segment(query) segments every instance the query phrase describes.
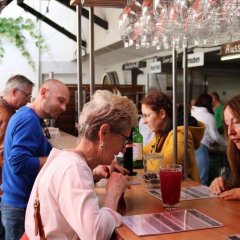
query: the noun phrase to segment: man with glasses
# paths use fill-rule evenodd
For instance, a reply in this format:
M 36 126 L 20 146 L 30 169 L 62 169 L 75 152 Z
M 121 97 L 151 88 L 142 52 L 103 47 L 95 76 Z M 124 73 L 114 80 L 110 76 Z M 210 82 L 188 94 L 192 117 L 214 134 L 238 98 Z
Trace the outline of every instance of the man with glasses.
M 7 84 L 6 82 L 6 87 L 3 93 L 0 97 L 0 185 L 2 181 L 2 176 L 3 154 L 3 148 L 4 138 L 6 130 L 9 120 L 16 110 L 25 105 L 29 101 L 31 97 L 32 89 L 34 85 L 29 79 L 22 75 L 14 75 L 8 79 Z M 2 225 L 0 219 L 0 240 L 4 239 L 4 229 Z

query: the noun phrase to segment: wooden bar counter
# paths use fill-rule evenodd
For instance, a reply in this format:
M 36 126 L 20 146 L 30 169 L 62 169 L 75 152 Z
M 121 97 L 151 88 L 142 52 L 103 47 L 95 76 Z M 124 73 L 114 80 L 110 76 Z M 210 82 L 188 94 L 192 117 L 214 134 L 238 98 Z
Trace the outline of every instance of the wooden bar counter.
M 57 139 L 57 144 L 55 145 L 54 143 L 53 146 L 54 146 L 61 149 L 70 149 L 75 148 L 77 144 L 78 138 L 72 135 L 62 131 L 60 131 L 60 136 L 58 140 Z
M 240 234 L 240 201 L 227 201 L 220 198 L 210 198 L 206 199 L 194 200 L 180 201 L 180 209 L 196 209 L 220 222 L 224 225 L 223 227 L 191 231 L 151 236 L 139 237 L 132 232 L 129 228 L 123 225 L 115 230 L 113 239 L 120 240 L 133 240 L 137 239 L 148 240 L 187 240 L 215 240 L 226 239 L 226 237 L 235 234 Z M 130 177 L 130 180 L 137 180 L 142 183 L 139 185 L 133 185 L 125 194 L 126 210 L 120 210 L 119 212 L 123 215 L 130 215 L 154 213 L 158 213 L 164 211 L 161 201 L 147 192 L 140 173 L 137 177 Z M 191 181 L 183 181 L 182 186 L 189 186 L 200 185 Z

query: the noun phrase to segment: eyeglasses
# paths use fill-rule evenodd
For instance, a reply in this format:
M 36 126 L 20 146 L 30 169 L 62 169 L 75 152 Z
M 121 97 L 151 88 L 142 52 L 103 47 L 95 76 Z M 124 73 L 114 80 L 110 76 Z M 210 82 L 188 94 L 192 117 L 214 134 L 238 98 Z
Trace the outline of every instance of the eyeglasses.
M 18 89 L 16 90 L 19 91 L 23 93 L 27 99 L 30 99 L 32 97 L 31 94 L 32 93 L 26 93 L 25 91 Z
M 151 114 L 142 114 L 142 117 L 145 118 L 145 119 L 150 117 L 153 113 L 149 113 Z
M 128 144 L 131 140 L 130 137 L 123 135 L 125 134 L 119 133 L 119 135 L 121 135 L 124 141 L 124 146 Z

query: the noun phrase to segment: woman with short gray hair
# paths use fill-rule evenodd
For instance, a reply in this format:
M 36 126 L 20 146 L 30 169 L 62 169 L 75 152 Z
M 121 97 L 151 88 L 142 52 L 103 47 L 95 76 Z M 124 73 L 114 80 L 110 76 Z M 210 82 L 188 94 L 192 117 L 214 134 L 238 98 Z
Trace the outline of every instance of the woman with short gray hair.
M 117 154 L 121 151 L 125 151 L 125 145 L 133 127 L 137 124 L 137 109 L 133 102 L 127 98 L 104 90 L 98 90 L 93 96 L 91 100 L 84 106 L 79 118 L 79 144 L 73 149 L 63 150 L 53 149 L 45 165 L 40 172 L 35 182 L 27 208 L 25 226 L 27 235 L 29 239 L 39 239 L 39 236 L 35 236 L 33 212 L 34 212 L 33 205 L 34 201 L 37 196 L 41 205 L 40 213 L 44 232 L 46 239 L 62 239 L 101 240 L 110 239 L 111 235 L 115 228 L 121 224 L 121 217 L 117 212 L 118 201 L 127 188 L 128 184 L 127 176 L 121 173 L 109 171 L 109 177 L 103 202 L 100 208 L 98 198 L 94 189 L 94 181 L 92 170 L 99 165 L 109 165 Z

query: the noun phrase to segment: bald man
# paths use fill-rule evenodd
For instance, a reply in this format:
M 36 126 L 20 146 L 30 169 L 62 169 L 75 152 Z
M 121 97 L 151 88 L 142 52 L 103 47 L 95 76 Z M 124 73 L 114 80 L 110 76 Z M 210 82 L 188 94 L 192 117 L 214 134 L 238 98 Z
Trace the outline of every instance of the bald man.
M 24 231 L 25 211 L 32 187 L 35 179 L 40 169 L 44 164 L 52 148 L 43 132 L 42 125 L 44 119 L 49 118 L 55 119 L 64 111 L 69 100 L 69 93 L 68 89 L 60 80 L 51 79 L 45 81 L 40 88 L 36 100 L 21 108 L 13 115 L 9 122 L 6 132 L 4 146 L 4 153 L 3 180 L 1 187 L 3 191 L 2 200 L 2 222 L 5 228 L 5 239 L 12 240 L 20 239 Z

